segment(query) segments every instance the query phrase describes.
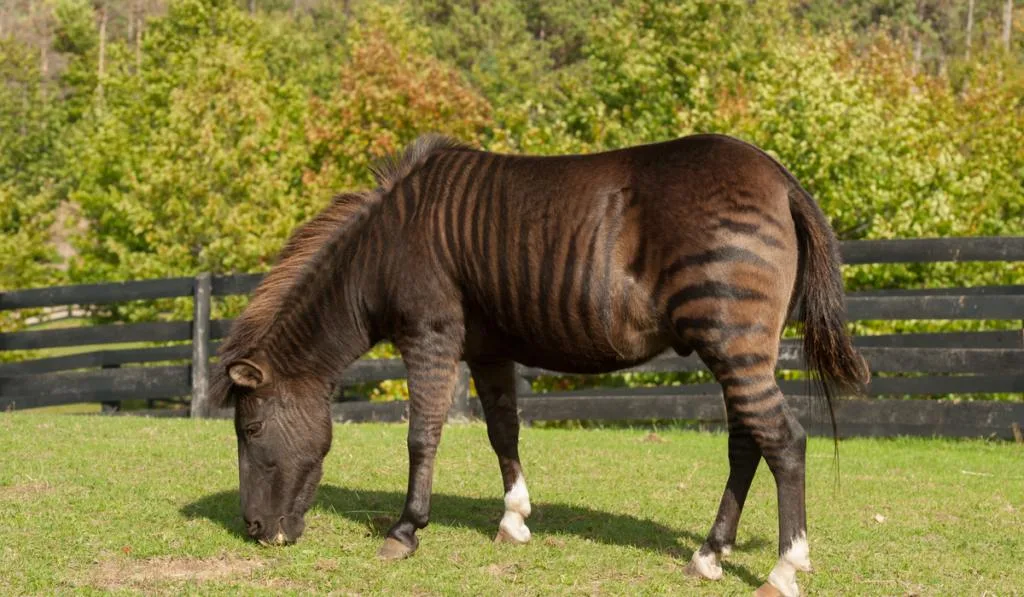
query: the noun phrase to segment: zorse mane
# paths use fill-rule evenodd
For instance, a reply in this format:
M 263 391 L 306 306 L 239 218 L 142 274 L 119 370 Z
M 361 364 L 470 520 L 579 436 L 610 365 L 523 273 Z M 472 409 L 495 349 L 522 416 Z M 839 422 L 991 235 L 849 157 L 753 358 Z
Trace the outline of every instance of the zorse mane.
M 295 230 L 280 252 L 276 264 L 266 275 L 253 293 L 246 309 L 234 322 L 230 333 L 218 349 L 221 366 L 215 367 L 211 390 L 214 402 L 224 402 L 231 384 L 223 365 L 236 358 L 248 358 L 261 349 L 273 371 L 287 365 L 291 351 L 273 345 L 282 343 L 296 346 L 295 338 L 309 332 L 319 310 L 313 302 L 323 298 L 320 293 L 330 291 L 326 283 L 337 274 L 339 254 L 344 241 L 368 212 L 371 206 L 436 153 L 442 150 L 465 147 L 456 141 L 443 136 L 430 134 L 421 137 L 408 146 L 402 154 L 387 157 L 371 169 L 379 185 L 379 191 L 344 193 L 335 197 L 329 205 L 312 219 Z
M 279 253 L 277 262 L 254 291 L 247 307 L 234 323 L 230 335 L 221 346 L 219 352 L 223 358 L 244 351 L 257 345 L 269 331 L 279 312 L 287 304 L 289 295 L 297 290 L 296 281 L 318 264 L 313 259 L 335 231 L 352 217 L 369 198 L 366 194 L 352 193 L 335 196 L 330 205 L 311 220 L 297 228 Z
M 221 366 L 215 368 L 210 392 L 215 402 L 225 400 L 231 382 L 222 366 L 236 358 L 247 358 L 260 348 L 279 324 L 286 312 L 296 307 L 297 297 L 317 274 L 327 274 L 322 264 L 329 256 L 325 248 L 338 233 L 348 229 L 353 218 L 375 200 L 376 193 L 344 193 L 335 197 L 329 205 L 312 219 L 296 229 L 279 253 L 276 264 L 265 276 L 253 293 L 246 309 L 233 323 L 230 333 L 218 349 Z
M 426 162 L 426 160 L 437 152 L 449 149 L 470 149 L 467 145 L 446 136 L 434 134 L 427 134 L 418 138 L 406 148 L 400 156 L 396 155 L 388 156 L 375 165 L 371 169 L 381 189 L 385 193 L 390 192 L 397 184 Z

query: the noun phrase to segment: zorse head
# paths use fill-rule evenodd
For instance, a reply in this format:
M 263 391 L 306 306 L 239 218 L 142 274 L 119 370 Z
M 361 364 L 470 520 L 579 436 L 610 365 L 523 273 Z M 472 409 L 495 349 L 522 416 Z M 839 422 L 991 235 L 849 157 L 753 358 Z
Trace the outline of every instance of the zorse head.
M 248 534 L 263 544 L 286 544 L 295 542 L 304 530 L 304 515 L 312 504 L 317 486 L 322 476 L 322 463 L 331 446 L 332 434 L 328 386 L 316 381 L 275 379 L 267 365 L 256 358 L 233 359 L 224 366 L 231 386 L 227 391 L 235 405 L 235 427 L 237 439 L 241 506 Z
M 322 475 L 322 462 L 330 447 L 332 431 L 329 400 L 332 378 L 375 343 L 366 335 L 367 325 L 362 321 L 365 302 L 355 300 L 362 273 L 375 271 L 367 266 L 353 271 L 348 243 L 379 198 L 378 192 L 339 195 L 314 218 L 296 229 L 279 254 L 278 260 L 252 294 L 248 305 L 233 323 L 230 332 L 218 348 L 221 366 L 216 367 L 210 402 L 221 405 L 234 404 L 242 513 L 251 537 L 271 544 L 295 542 L 304 529 L 303 517 L 313 501 L 315 490 Z

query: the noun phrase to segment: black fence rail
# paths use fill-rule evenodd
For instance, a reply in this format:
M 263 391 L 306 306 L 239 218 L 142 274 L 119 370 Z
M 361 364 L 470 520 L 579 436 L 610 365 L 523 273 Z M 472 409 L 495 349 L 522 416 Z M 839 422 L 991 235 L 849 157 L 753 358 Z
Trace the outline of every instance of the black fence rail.
M 1024 313 L 1024 279 L 1020 285 L 930 289 L 898 289 L 851 293 L 846 298 L 850 320 L 1010 320 L 1013 330 L 892 334 L 855 337 L 875 376 L 869 388 L 870 399 L 842 400 L 837 409 L 841 434 L 979 436 L 1015 437 L 1024 419 Z M 37 350 L 129 343 L 180 342 L 176 345 L 126 349 L 101 349 L 0 364 L 0 409 L 20 409 L 81 402 L 100 402 L 114 407 L 122 400 L 178 399 L 187 402 L 191 416 L 224 416 L 210 409 L 207 393 L 209 364 L 216 344 L 230 330 L 231 320 L 211 320 L 212 297 L 250 293 L 263 277 L 258 274 L 215 276 L 203 273 L 196 277 L 33 289 L 0 293 L 0 311 L 60 306 L 99 306 L 135 300 L 193 297 L 193 320 L 104 325 L 0 334 L 0 351 Z M 650 388 L 602 388 L 565 393 L 532 394 L 529 380 L 561 373 L 520 366 L 521 386 L 520 414 L 523 420 L 630 420 L 685 419 L 714 427 L 724 421 L 724 406 L 718 384 L 706 383 Z M 846 264 L 924 263 L 978 261 L 1006 262 L 1009 268 L 1024 260 L 1024 237 L 993 237 L 844 242 L 841 247 Z M 398 421 L 406 417 L 406 402 L 372 402 L 356 399 L 334 403 L 334 416 L 341 421 Z M 361 359 L 343 372 L 344 387 L 406 377 L 401 359 Z M 623 372 L 687 372 L 707 370 L 699 359 L 667 353 Z M 821 427 L 804 380 L 779 382 L 799 417 L 814 430 Z M 468 370 L 463 366 L 463 378 L 454 400 L 453 417 L 479 417 L 479 404 L 469 396 Z M 779 370 L 800 370 L 803 362 L 798 340 L 782 340 Z M 960 402 L 908 398 L 949 394 L 1011 394 L 1013 400 Z

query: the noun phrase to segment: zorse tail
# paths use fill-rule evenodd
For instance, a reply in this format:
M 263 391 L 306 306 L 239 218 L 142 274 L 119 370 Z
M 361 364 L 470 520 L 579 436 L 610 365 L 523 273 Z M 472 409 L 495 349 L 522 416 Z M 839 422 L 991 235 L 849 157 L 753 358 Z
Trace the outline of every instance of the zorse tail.
M 803 343 L 804 357 L 809 369 L 817 374 L 827 404 L 834 437 L 838 438 L 832 398 L 841 394 L 863 394 L 865 387 L 870 380 L 870 372 L 864 359 L 854 348 L 846 329 L 846 308 L 838 242 L 824 214 L 810 195 L 791 176 L 790 207 L 795 224 L 800 251 L 798 280 L 792 301 L 802 303 Z

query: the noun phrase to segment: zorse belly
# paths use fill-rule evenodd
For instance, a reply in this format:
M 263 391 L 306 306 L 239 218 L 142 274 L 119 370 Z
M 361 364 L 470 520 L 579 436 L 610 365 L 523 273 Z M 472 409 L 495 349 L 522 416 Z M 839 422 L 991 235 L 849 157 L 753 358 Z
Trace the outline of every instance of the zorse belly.
M 541 296 L 539 308 L 552 310 L 543 319 L 546 325 L 537 325 L 536 321 L 497 316 L 485 306 L 476 308 L 467 323 L 467 358 L 511 359 L 524 365 L 568 373 L 588 374 L 609 372 L 639 364 L 661 353 L 671 345 L 671 340 L 648 295 L 628 280 L 614 285 L 610 300 L 595 300 L 575 302 L 569 310 L 558 309 L 558 301 L 545 301 Z

